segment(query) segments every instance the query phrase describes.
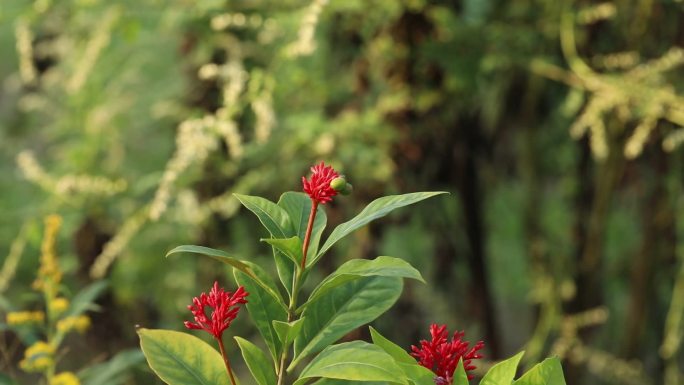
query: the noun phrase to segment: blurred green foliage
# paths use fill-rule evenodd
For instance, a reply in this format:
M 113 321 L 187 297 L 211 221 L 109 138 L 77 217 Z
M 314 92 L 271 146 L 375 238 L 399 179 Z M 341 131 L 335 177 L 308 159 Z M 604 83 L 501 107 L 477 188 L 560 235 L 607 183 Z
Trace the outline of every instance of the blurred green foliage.
M 430 286 L 409 285 L 400 303 L 375 326 L 405 347 L 425 336 L 428 322 L 447 323 L 487 342 L 493 360 L 527 346 L 526 364 L 548 353 L 563 356 L 569 383 L 680 383 L 684 274 L 682 268 L 682 150 L 684 114 L 682 87 L 684 4 L 674 0 L 644 0 L 607 2 L 538 0 L 394 1 L 305 1 L 9 0 L 0 5 L 0 249 L 5 307 L 33 303 L 28 289 L 38 262 L 42 218 L 51 212 L 64 216 L 65 224 L 58 248 L 72 291 L 107 276 L 112 291 L 104 295 L 83 355 L 118 351 L 137 344 L 133 324 L 179 329 L 190 299 L 216 278 L 230 279 L 207 262 L 162 256 L 177 244 L 193 243 L 222 248 L 263 262 L 269 251 L 250 242 L 261 231 L 254 219 L 240 211 L 233 192 L 277 198 L 283 190 L 300 190 L 300 178 L 315 161 L 326 160 L 345 173 L 356 189 L 351 197 L 327 208 L 330 224 L 337 223 L 382 194 L 427 190 L 451 190 L 451 197 L 422 204 L 420 216 L 395 215 L 356 234 L 354 244 L 341 242 L 334 252 L 338 259 L 321 265 L 328 272 L 347 258 L 386 254 L 407 259 L 424 273 Z M 151 383 L 151 377 L 140 370 L 132 375 L 130 382 Z M 15 348 L 5 353 L 11 367 L 21 352 Z M 254 333 L 236 323 L 235 334 Z

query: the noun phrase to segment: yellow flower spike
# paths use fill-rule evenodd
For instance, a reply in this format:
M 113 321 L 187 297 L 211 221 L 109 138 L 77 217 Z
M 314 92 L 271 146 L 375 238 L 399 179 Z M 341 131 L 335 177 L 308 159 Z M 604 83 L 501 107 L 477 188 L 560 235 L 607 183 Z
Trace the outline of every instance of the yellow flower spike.
M 49 383 L 49 385 L 81 385 L 80 381 L 74 373 L 70 372 L 61 372 L 54 376 Z
M 54 363 L 53 356 L 55 352 L 55 348 L 51 345 L 43 341 L 39 341 L 30 346 L 24 353 L 24 359 L 20 363 L 20 368 L 27 372 L 43 372 L 49 369 Z
M 85 332 L 89 329 L 91 325 L 91 321 L 89 317 L 84 315 L 80 315 L 82 316 L 78 316 L 75 322 L 75 329 L 81 334 Z
M 55 286 L 61 281 L 62 273 L 59 267 L 55 251 L 56 236 L 58 231 L 61 226 L 62 220 L 60 216 L 56 215 L 50 215 L 45 220 L 45 231 L 41 248 L 40 266 L 37 279 L 32 286 L 36 289 L 47 289 L 55 290 Z M 47 282 L 51 285 L 46 286 Z
M 19 326 L 31 324 L 39 324 L 44 322 L 45 318 L 45 314 L 41 311 L 21 311 L 19 312 L 9 312 L 6 317 L 6 321 L 8 325 L 13 326 Z
M 67 310 L 69 306 L 69 302 L 66 298 L 60 297 L 53 299 L 53 301 L 49 304 L 52 314 L 57 317 L 62 314 Z

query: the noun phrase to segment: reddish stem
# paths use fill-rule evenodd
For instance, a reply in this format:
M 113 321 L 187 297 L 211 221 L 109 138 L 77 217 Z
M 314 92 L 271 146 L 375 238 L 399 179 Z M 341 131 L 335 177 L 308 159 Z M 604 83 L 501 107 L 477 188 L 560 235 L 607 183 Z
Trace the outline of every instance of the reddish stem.
M 222 340 L 222 338 L 216 338 L 219 344 L 220 351 L 222 356 L 230 378 L 231 382 L 232 385 L 237 385 L 233 374 L 231 368 L 229 360 L 225 350 L 224 344 Z
M 306 264 L 307 253 L 313 226 L 315 219 L 316 212 L 317 210 L 318 202 L 312 199 L 312 205 L 309 217 L 308 222 L 307 228 L 304 240 L 302 253 L 303 255 L 301 265 L 302 270 L 305 268 Z

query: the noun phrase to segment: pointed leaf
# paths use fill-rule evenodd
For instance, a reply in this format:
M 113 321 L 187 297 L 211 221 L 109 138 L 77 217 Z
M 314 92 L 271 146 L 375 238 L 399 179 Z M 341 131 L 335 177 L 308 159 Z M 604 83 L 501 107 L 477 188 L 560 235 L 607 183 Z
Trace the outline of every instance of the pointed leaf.
M 295 349 L 294 358 L 287 370 L 292 370 L 302 359 L 308 355 L 316 353 L 354 329 L 374 320 L 390 308 L 396 301 L 401 293 L 403 283 L 401 278 L 375 276 L 377 277 L 366 277 L 344 284 L 333 289 L 327 294 L 308 304 L 302 315 L 305 319 L 300 333 L 295 341 Z
M 347 261 L 334 272 L 323 280 L 312 293 L 309 299 L 310 302 L 325 294 L 332 289 L 345 283 L 363 277 L 374 276 L 397 277 L 410 278 L 425 282 L 420 273 L 407 262 L 402 259 L 384 256 L 380 256 L 373 260 L 357 259 Z
M 404 363 L 399 363 L 400 368 L 403 370 L 410 382 L 416 385 L 435 385 L 435 374 L 430 370 L 414 362 L 415 363 L 410 364 Z
M 513 381 L 520 360 L 524 354 L 524 352 L 520 352 L 514 356 L 498 363 L 491 367 L 481 380 L 480 385 L 510 385 Z
M 337 379 L 325 378 L 321 378 L 313 383 L 312 385 L 391 385 L 391 383 L 384 381 L 356 381 Z
M 107 281 L 96 281 L 83 289 L 76 294 L 71 301 L 70 306 L 63 316 L 77 316 L 82 314 L 87 311 L 99 308 L 95 305 L 95 301 L 100 294 L 105 290 L 108 285 Z
M 386 338 L 380 334 L 377 330 L 372 327 L 369 327 L 372 341 L 372 343 L 378 346 L 400 363 L 413 364 L 417 363 L 415 359 L 409 355 L 409 353 L 402 348 Z
M 545 359 L 542 363 L 538 364 L 531 369 L 517 380 L 512 383 L 515 385 L 566 385 L 560 360 L 556 357 L 554 357 Z
M 239 201 L 248 209 L 254 213 L 273 238 L 286 238 L 295 235 L 287 212 L 279 206 L 268 200 L 260 197 L 237 194 L 234 194 Z M 291 294 L 291 286 L 293 282 L 294 272 L 294 264 L 289 261 L 280 251 L 274 249 L 274 257 L 279 279 L 289 294 Z
M 376 219 L 383 217 L 395 209 L 416 203 L 425 199 L 438 195 L 447 193 L 445 192 L 419 192 L 407 194 L 387 196 L 375 200 L 368 205 L 357 216 L 350 220 L 337 226 L 330 235 L 317 254 L 315 258 L 311 261 L 311 265 L 317 262 L 320 257 L 338 241 L 355 230 Z
M 304 384 L 308 379 L 318 377 L 357 381 L 384 381 L 408 385 L 408 381 L 403 372 L 387 353 L 378 347 L 362 341 L 354 341 L 328 347 L 313 359 L 310 364 L 305 367 L 295 385 Z
M 265 353 L 255 345 L 245 339 L 236 336 L 235 339 L 242 353 L 244 360 L 258 385 L 275 385 L 278 380 L 274 371 L 274 365 L 269 360 Z
M 274 238 L 286 238 L 292 235 L 291 224 L 286 211 L 274 203 L 261 197 L 238 194 L 234 194 L 237 199 L 248 209 L 256 215 L 262 224 Z
M 272 324 L 272 320 L 287 321 L 287 311 L 284 305 L 268 291 L 261 286 L 251 277 L 235 269 L 234 273 L 235 279 L 238 284 L 244 286 L 246 291 L 249 293 L 246 306 L 248 311 L 258 330 L 264 339 L 274 361 L 275 361 L 280 354 L 282 346 Z
M 301 264 L 302 256 L 302 240 L 297 236 L 289 238 L 279 238 L 261 239 L 261 241 L 265 242 L 271 245 L 277 249 L 287 257 L 295 264 L 298 266 Z
M 83 385 L 116 385 L 124 382 L 130 369 L 135 366 L 144 361 L 144 355 L 138 348 L 121 351 L 105 362 L 86 367 L 77 374 Z
M 289 346 L 294 340 L 299 333 L 303 325 L 304 318 L 300 318 L 296 320 L 291 322 L 286 322 L 274 320 L 273 323 L 274 328 L 281 342 L 285 346 Z
M 238 259 L 226 252 L 219 250 L 202 246 L 190 245 L 181 245 L 167 252 L 166 257 L 167 257 L 173 254 L 182 253 L 191 253 L 205 255 L 210 257 L 218 261 L 231 265 L 231 266 L 248 274 L 251 274 L 249 267 L 245 262 Z
M 282 194 L 278 202 L 278 206 L 282 207 L 288 214 L 293 231 L 293 235 L 297 235 L 302 241 L 305 237 L 305 235 L 312 204 L 310 198 L 306 194 L 299 192 L 287 192 Z M 309 247 L 307 253 L 307 261 L 310 261 L 317 253 L 320 239 L 327 222 L 327 218 L 322 205 L 319 205 L 317 211 L 310 239 Z
M 452 385 L 469 385 L 468 375 L 467 374 L 464 367 L 462 359 L 459 359 L 459 362 L 453 376 Z
M 189 334 L 174 331 L 145 329 L 139 329 L 138 333 L 140 337 L 142 350 L 151 369 L 166 383 L 170 385 L 228 385 L 229 383 L 222 357 L 215 349 L 200 339 Z

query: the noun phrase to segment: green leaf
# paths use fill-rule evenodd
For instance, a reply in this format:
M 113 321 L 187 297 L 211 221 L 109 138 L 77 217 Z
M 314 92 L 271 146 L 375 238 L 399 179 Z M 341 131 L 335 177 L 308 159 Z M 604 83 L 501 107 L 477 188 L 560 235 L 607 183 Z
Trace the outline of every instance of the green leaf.
M 286 238 L 292 235 L 291 225 L 289 217 L 286 211 L 274 203 L 261 197 L 238 194 L 233 194 L 244 206 L 255 214 L 263 225 L 274 238 Z
M 287 321 L 287 310 L 283 303 L 271 293 L 258 284 L 253 278 L 235 269 L 234 274 L 236 282 L 244 287 L 249 294 L 246 306 L 248 311 L 258 330 L 262 336 L 275 362 L 281 351 L 282 346 L 275 330 L 272 324 L 272 320 Z
M 467 374 L 464 367 L 462 359 L 459 359 L 459 362 L 456 368 L 453 376 L 452 385 L 469 385 L 468 375 Z
M 282 194 L 278 202 L 278 206 L 282 207 L 288 214 L 293 231 L 293 235 L 297 235 L 302 240 L 305 238 L 306 230 L 312 205 L 310 198 L 306 194 L 299 192 L 287 192 Z M 317 253 L 319 242 L 327 222 L 327 217 L 321 204 L 317 209 L 308 249 L 307 256 L 315 256 Z M 314 258 L 306 258 L 309 261 Z
M 524 354 L 524 352 L 520 352 L 514 356 L 496 364 L 492 367 L 488 371 L 481 380 L 480 385 L 510 385 L 513 381 L 520 360 Z
M 301 264 L 302 256 L 302 240 L 297 236 L 289 238 L 279 238 L 261 239 L 261 241 L 268 243 L 273 246 L 291 260 L 294 264 L 298 266 Z
M 357 381 L 384 381 L 408 385 L 408 381 L 403 372 L 387 353 L 378 347 L 362 341 L 354 341 L 328 347 L 313 359 L 310 364 L 305 367 L 294 385 L 304 384 L 308 379 L 318 377 Z
M 414 364 L 416 363 L 416 360 L 406 351 L 402 348 L 386 338 L 380 334 L 377 330 L 372 327 L 369 327 L 372 341 L 376 346 L 378 346 L 391 356 L 399 363 Z
M 78 377 L 80 378 L 83 385 L 115 385 L 123 383 L 127 378 L 129 371 L 132 367 L 137 365 L 144 360 L 143 354 L 138 348 L 121 351 L 105 362 L 88 367 L 78 373 Z
M 259 385 L 275 385 L 278 380 L 274 371 L 274 365 L 270 363 L 265 353 L 255 345 L 245 339 L 236 336 L 235 339 L 242 353 L 244 360 L 253 376 Z
M 404 371 L 404 373 L 411 383 L 418 385 L 435 385 L 434 380 L 436 376 L 432 371 L 418 364 L 414 361 L 415 362 L 411 364 L 405 363 L 399 363 L 400 368 Z
M 407 262 L 401 259 L 384 256 L 380 256 L 373 260 L 360 259 L 356 259 L 348 261 L 341 266 L 334 272 L 323 280 L 314 290 L 309 298 L 309 302 L 313 301 L 336 287 L 353 280 L 363 277 L 374 276 L 397 277 L 410 278 L 425 282 L 420 273 Z
M 138 333 L 140 337 L 142 350 L 151 369 L 166 383 L 170 385 L 228 385 L 229 381 L 222 357 L 215 349 L 197 337 L 184 333 L 166 330 L 139 329 Z
M 445 192 L 419 192 L 407 194 L 387 196 L 375 200 L 368 205 L 356 216 L 350 220 L 337 226 L 330 235 L 319 251 L 311 262 L 311 266 L 318 261 L 322 255 L 338 241 L 355 230 L 376 219 L 383 217 L 395 209 L 416 203 L 434 196 L 447 193 Z
M 76 294 L 72 299 L 69 307 L 64 316 L 78 316 L 89 310 L 93 310 L 98 308 L 94 304 L 95 300 L 108 285 L 106 281 L 97 281 L 87 286 Z
M 312 385 L 390 385 L 391 383 L 384 381 L 354 381 L 338 379 L 325 378 L 321 378 L 313 383 Z
M 512 383 L 515 385 L 566 385 L 560 360 L 557 357 L 546 358 L 542 363 L 539 363 L 518 379 Z
M 300 333 L 295 340 L 294 358 L 287 370 L 292 370 L 304 357 L 317 352 L 340 338 L 352 330 L 360 326 L 372 321 L 389 309 L 396 301 L 401 293 L 403 283 L 401 278 L 391 277 L 373 276 L 375 277 L 364 277 L 344 284 L 333 289 L 327 294 L 308 304 L 302 315 L 305 319 Z
M 303 325 L 304 318 L 300 318 L 296 320 L 291 322 L 286 322 L 274 320 L 273 323 L 274 328 L 283 346 L 289 346 L 294 340 L 299 333 Z
M 273 238 L 282 239 L 295 235 L 287 212 L 276 204 L 262 197 L 234 194 L 239 201 L 248 209 L 254 213 Z M 280 251 L 274 249 L 274 258 L 279 278 L 289 294 L 291 294 L 295 265 L 288 260 Z
M 237 269 L 251 275 L 252 273 L 249 267 L 245 262 L 238 259 L 226 252 L 219 250 L 202 246 L 190 245 L 181 245 L 169 251 L 166 255 L 167 257 L 173 254 L 182 253 L 191 253 L 205 255 L 210 257 L 220 262 L 228 264 Z

